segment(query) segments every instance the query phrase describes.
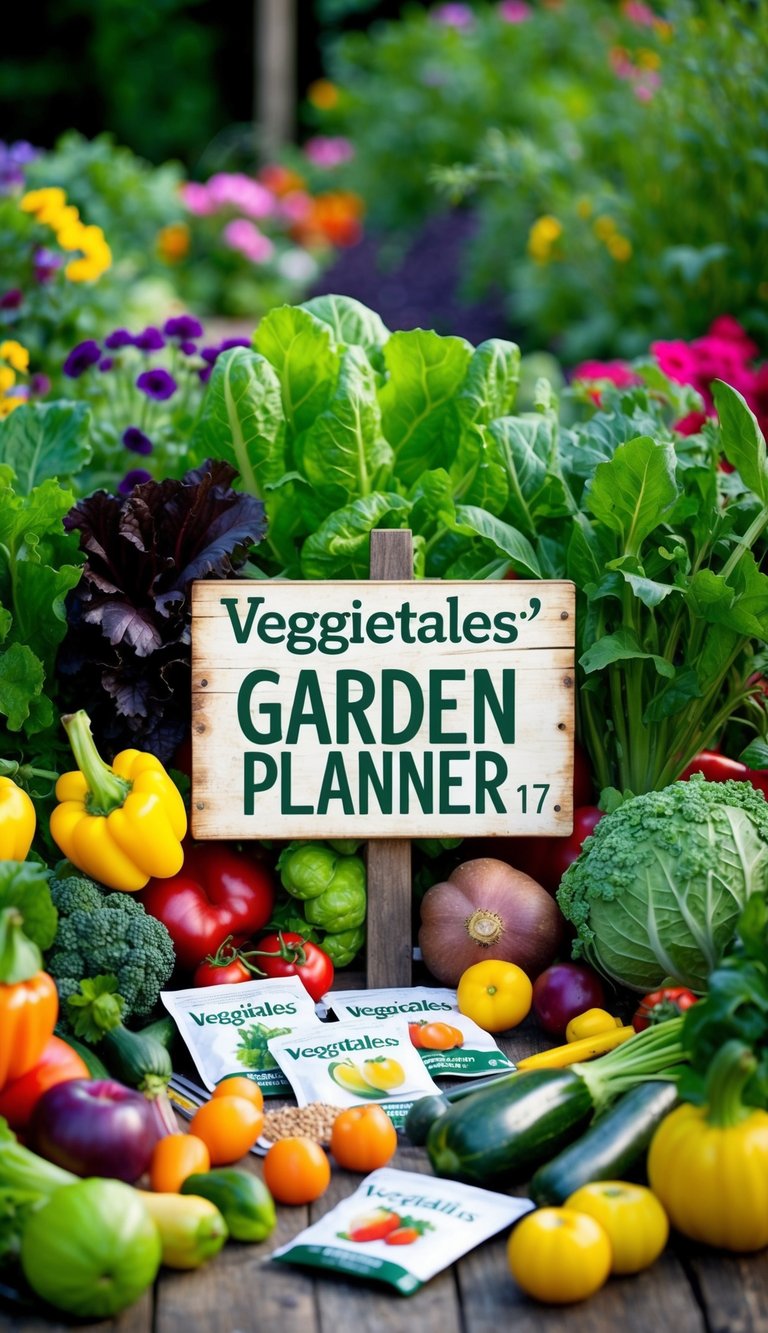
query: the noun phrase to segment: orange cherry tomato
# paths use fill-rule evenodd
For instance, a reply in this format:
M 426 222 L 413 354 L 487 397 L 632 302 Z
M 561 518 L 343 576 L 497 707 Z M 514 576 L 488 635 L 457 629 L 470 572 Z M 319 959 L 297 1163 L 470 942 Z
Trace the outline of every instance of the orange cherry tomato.
M 263 1128 L 264 1112 L 243 1097 L 222 1095 L 205 1103 L 197 1110 L 190 1124 L 190 1132 L 203 1140 L 209 1151 L 211 1165 L 215 1167 L 228 1165 L 240 1160 L 255 1143 Z
M 280 1203 L 295 1205 L 306 1204 L 319 1198 L 327 1190 L 331 1176 L 330 1164 L 327 1155 L 318 1143 L 309 1138 L 297 1136 L 283 1139 L 273 1144 L 268 1151 L 264 1160 L 264 1180 L 273 1197 Z
M 331 1141 L 331 1151 L 338 1164 L 346 1169 L 365 1173 L 386 1165 L 392 1159 L 397 1147 L 397 1134 L 391 1119 L 380 1105 L 354 1106 L 343 1111 L 334 1119 Z
M 211 1094 L 212 1099 L 231 1096 L 241 1097 L 253 1103 L 258 1109 L 263 1110 L 264 1100 L 262 1091 L 258 1083 L 246 1076 L 233 1075 L 225 1078 L 222 1082 L 217 1085 Z
M 433 1022 L 421 1025 L 420 1036 L 420 1048 L 428 1050 L 443 1050 L 454 1049 L 463 1045 L 464 1041 L 464 1035 L 460 1029 L 444 1022 Z
M 178 1193 L 184 1181 L 189 1175 L 209 1171 L 211 1163 L 209 1151 L 204 1141 L 194 1134 L 177 1133 L 168 1135 L 158 1140 L 152 1155 L 149 1170 L 150 1187 L 152 1191 L 163 1193 Z

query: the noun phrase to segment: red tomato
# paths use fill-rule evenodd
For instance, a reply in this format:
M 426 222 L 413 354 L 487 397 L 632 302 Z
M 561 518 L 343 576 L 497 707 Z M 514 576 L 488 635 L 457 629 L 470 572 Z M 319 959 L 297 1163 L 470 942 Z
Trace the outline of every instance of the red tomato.
M 186 851 L 183 869 L 178 875 L 163 879 L 152 879 L 139 896 L 147 911 L 163 922 L 169 930 L 180 966 L 191 970 L 216 951 L 229 936 L 235 944 L 243 942 L 263 927 L 270 918 L 274 899 L 272 878 L 264 867 L 249 857 L 232 851 L 224 843 L 192 844 Z
M 259 941 L 257 949 L 246 954 L 267 977 L 278 977 L 297 976 L 314 1001 L 318 1001 L 332 987 L 334 976 L 334 966 L 329 956 L 318 946 L 305 940 L 300 934 L 284 931 L 265 936 Z
M 651 1026 L 677 1016 L 691 1007 L 697 1000 L 696 995 L 685 987 L 666 987 L 644 996 L 632 1019 L 632 1026 L 636 1032 L 640 1032 Z
M 197 967 L 193 975 L 193 986 L 198 987 L 237 984 L 253 979 L 254 974 L 243 960 L 237 949 L 228 938 L 219 948 L 216 953 L 205 958 Z
M 44 1048 L 40 1061 L 26 1073 L 6 1084 L 0 1091 L 0 1115 L 6 1119 L 13 1130 L 23 1129 L 27 1124 L 38 1101 L 45 1091 L 59 1083 L 74 1079 L 90 1079 L 90 1072 L 81 1057 L 61 1039 L 52 1036 Z

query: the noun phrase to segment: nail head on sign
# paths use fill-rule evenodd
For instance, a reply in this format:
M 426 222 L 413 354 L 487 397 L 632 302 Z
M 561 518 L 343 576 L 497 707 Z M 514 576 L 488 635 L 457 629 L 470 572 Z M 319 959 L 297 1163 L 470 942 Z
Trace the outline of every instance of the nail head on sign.
M 205 687 L 209 684 L 207 678 L 203 678 L 200 683 L 201 687 Z
M 554 807 L 555 812 L 560 812 L 561 808 L 560 804 L 555 804 Z
M 568 616 L 568 612 L 563 610 L 560 614 L 560 616 L 561 620 L 565 620 L 569 618 Z

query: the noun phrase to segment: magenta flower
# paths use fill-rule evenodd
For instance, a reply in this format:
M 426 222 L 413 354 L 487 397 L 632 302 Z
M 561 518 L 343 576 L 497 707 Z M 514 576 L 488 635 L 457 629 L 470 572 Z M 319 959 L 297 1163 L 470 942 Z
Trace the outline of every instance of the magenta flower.
M 63 365 L 63 373 L 68 377 L 74 379 L 78 378 L 88 369 L 99 361 L 102 353 L 97 342 L 91 339 L 87 339 L 75 346 L 69 353 Z
M 609 382 L 620 388 L 628 387 L 641 383 L 641 379 L 631 368 L 627 363 L 620 361 L 585 361 L 577 366 L 571 373 L 571 380 L 605 381 Z
M 136 387 L 148 397 L 158 401 L 164 401 L 170 398 L 175 392 L 177 388 L 176 380 L 166 371 L 159 367 L 141 373 L 136 380 Z
M 333 169 L 351 160 L 354 156 L 355 151 L 352 144 L 347 138 L 340 136 L 324 136 L 318 135 L 308 139 L 304 146 L 304 152 L 309 161 L 314 165 L 321 168 Z
M 530 6 L 523 0 L 501 0 L 498 9 L 499 16 L 505 21 L 512 24 L 518 24 L 527 21 L 531 16 L 532 11 Z
M 192 182 L 184 182 L 181 188 L 181 193 L 184 204 L 193 215 L 200 216 L 206 216 L 215 212 L 217 205 L 210 197 L 207 187 L 203 184 Z
M 473 26 L 475 17 L 473 11 L 468 5 L 461 3 L 445 3 L 438 6 L 430 12 L 430 18 L 445 26 L 450 26 L 459 29 L 467 29 Z
M 701 412 L 695 411 L 689 413 L 674 424 L 674 430 L 681 435 L 688 436 L 699 433 L 702 429 L 708 418 L 708 414 Z
M 253 263 L 262 263 L 270 259 L 274 252 L 274 246 L 271 240 L 260 231 L 251 220 L 243 218 L 231 220 L 224 228 L 222 234 L 224 240 L 229 247 L 241 253 Z
M 626 0 L 622 7 L 622 13 L 628 20 L 640 26 L 653 27 L 656 20 L 656 14 L 641 0 Z
M 736 319 L 728 314 L 717 317 L 712 323 L 708 331 L 708 335 L 741 345 L 745 360 L 751 360 L 758 356 L 759 349 Z
M 288 221 L 292 223 L 301 223 L 308 218 L 312 210 L 312 200 L 307 192 L 300 190 L 293 190 L 281 198 L 279 207 L 281 215 Z
M 0 295 L 0 309 L 17 309 L 23 303 L 23 291 L 20 289 L 11 289 Z
M 696 373 L 696 358 L 689 345 L 682 341 L 661 341 L 652 343 L 650 349 L 658 362 L 662 372 L 675 382 L 687 384 L 694 384 Z

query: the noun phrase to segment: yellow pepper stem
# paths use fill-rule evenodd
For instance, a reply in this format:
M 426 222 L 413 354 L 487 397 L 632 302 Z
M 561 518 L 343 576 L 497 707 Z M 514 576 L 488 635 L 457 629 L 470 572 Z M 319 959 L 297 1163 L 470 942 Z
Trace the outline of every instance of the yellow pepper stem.
M 75 713 L 64 715 L 61 720 L 67 734 L 78 768 L 85 778 L 89 791 L 85 806 L 90 814 L 106 816 L 123 805 L 133 784 L 118 776 L 105 762 L 99 754 L 92 735 L 89 717 L 83 709 Z

